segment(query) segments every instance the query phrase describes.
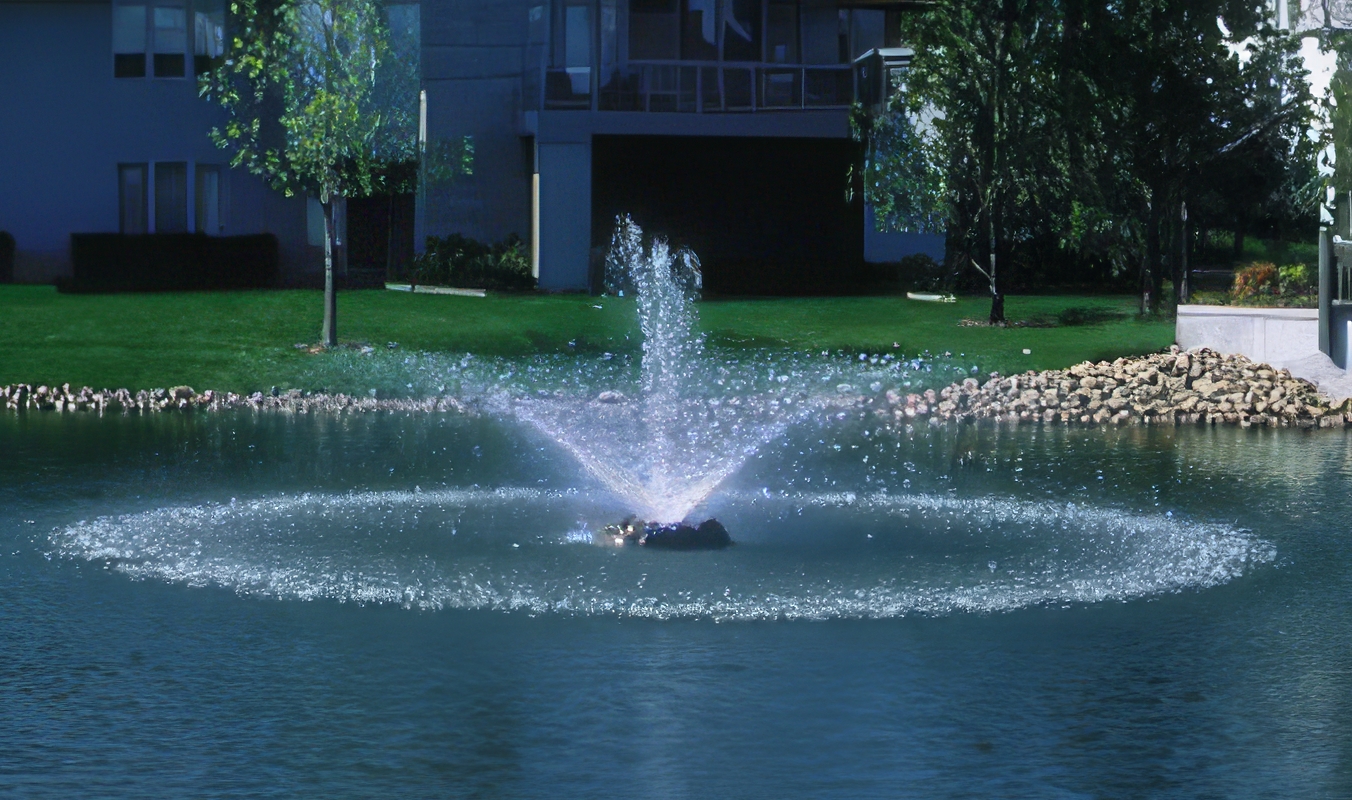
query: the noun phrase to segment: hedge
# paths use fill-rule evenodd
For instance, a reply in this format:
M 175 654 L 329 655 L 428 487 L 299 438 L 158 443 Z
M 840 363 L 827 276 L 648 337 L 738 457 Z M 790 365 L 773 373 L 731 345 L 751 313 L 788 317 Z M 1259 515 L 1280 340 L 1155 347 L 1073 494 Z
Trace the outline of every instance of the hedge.
M 72 278 L 58 282 L 58 289 L 63 292 L 86 293 L 133 291 L 138 292 L 270 288 L 279 285 L 278 239 L 272 234 L 225 237 L 212 237 L 200 234 L 71 234 Z

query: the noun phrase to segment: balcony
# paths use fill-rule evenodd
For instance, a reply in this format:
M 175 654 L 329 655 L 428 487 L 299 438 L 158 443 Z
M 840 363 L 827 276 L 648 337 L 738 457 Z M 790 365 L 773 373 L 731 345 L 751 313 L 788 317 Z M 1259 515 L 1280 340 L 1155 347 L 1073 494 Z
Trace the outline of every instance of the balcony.
M 802 65 L 702 62 L 633 61 L 616 67 L 593 87 L 591 68 L 539 68 L 528 75 L 524 90 L 525 110 L 577 110 L 696 113 L 730 113 L 780 110 L 847 109 L 854 100 L 854 71 L 850 65 Z
M 530 9 L 522 75 L 522 110 L 707 114 L 742 114 L 769 111 L 847 110 L 867 87 L 877 91 L 872 69 L 860 60 L 884 44 L 883 11 L 839 10 L 827 0 L 723 0 L 696 5 L 692 0 L 645 0 L 642 6 L 623 0 L 556 0 Z M 671 8 L 659 14 L 653 8 Z

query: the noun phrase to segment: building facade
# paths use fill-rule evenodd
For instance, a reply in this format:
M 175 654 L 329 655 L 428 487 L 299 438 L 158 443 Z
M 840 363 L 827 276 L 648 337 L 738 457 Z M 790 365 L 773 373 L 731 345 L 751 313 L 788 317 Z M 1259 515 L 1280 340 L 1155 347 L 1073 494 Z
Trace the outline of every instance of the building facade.
M 486 240 L 518 233 L 533 243 L 532 258 L 543 289 L 580 289 L 593 286 L 617 214 L 629 213 L 646 229 L 692 247 L 704 261 L 710 286 L 736 291 L 811 289 L 863 264 L 866 244 L 890 260 L 915 251 L 943 252 L 940 237 L 866 235 L 862 193 L 849 184 L 858 151 L 850 136 L 849 110 L 881 55 L 905 58 L 887 32 L 897 30 L 894 4 L 824 0 L 430 0 L 422 5 L 422 50 L 428 138 L 472 136 L 476 144 L 476 174 L 454 186 L 429 191 L 420 210 L 419 234 L 456 229 Z
M 897 29 L 889 3 L 840 0 L 424 0 L 417 12 L 426 140 L 473 137 L 474 173 L 444 186 L 425 186 L 406 232 L 411 248 L 427 236 L 458 233 L 493 242 L 515 233 L 531 243 L 533 266 L 544 290 L 579 290 L 593 287 L 616 214 L 629 213 L 648 230 L 694 248 L 704 261 L 711 286 L 730 290 L 811 288 L 863 264 L 866 246 L 889 257 L 936 248 L 936 237 L 867 237 L 862 193 L 849 183 L 858 152 L 849 130 L 849 108 L 886 64 L 902 64 L 906 55 L 887 34 Z M 0 198 L 0 227 L 17 238 L 16 278 L 37 283 L 69 273 L 69 234 L 86 232 L 239 234 L 271 232 L 279 238 L 285 281 L 306 284 L 322 269 L 321 232 L 312 202 L 279 196 L 256 177 L 227 167 L 229 154 L 212 146 L 207 131 L 224 121 L 224 111 L 198 96 L 196 76 L 222 57 L 228 25 L 224 0 L 0 0 Z
M 222 109 L 198 97 L 197 74 L 211 67 L 224 49 L 225 0 L 153 0 L 85 2 L 38 1 L 0 3 L 0 226 L 16 239 L 15 280 L 44 283 L 70 273 L 69 240 L 72 233 L 202 232 L 211 235 L 275 233 L 286 276 L 297 282 L 320 267 L 320 249 L 310 243 L 305 198 L 284 198 L 255 177 L 228 167 L 229 155 L 208 140 L 209 129 L 225 121 Z

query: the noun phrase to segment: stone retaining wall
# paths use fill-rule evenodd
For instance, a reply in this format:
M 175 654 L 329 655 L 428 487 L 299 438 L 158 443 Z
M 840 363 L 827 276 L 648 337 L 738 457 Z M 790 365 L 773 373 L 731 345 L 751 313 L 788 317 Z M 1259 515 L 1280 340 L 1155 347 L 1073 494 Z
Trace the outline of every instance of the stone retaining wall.
M 1177 310 L 1175 342 L 1184 349 L 1204 347 L 1223 352 L 1243 354 L 1256 362 L 1284 364 L 1319 354 L 1318 309 L 1260 308 L 1218 306 L 1180 305 Z

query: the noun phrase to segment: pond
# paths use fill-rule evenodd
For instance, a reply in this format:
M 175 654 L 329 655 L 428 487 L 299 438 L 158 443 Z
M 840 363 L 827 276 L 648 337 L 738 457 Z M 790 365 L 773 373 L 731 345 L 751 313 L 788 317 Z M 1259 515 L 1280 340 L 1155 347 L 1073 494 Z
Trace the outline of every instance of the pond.
M 899 396 L 970 373 L 947 357 L 720 351 L 693 334 L 699 262 L 620 220 L 607 274 L 613 290 L 636 293 L 642 355 L 492 359 L 438 355 L 333 358 L 315 385 L 369 387 L 373 395 L 455 394 L 465 413 L 24 413 L 0 415 L 0 788 L 25 797 L 319 796 L 874 797 L 1346 796 L 1352 791 L 1351 442 L 1346 430 L 913 424 L 890 409 Z M 718 518 L 736 543 L 727 549 L 680 553 L 616 544 L 597 533 L 632 514 L 662 524 Z
M 904 429 L 842 414 L 798 419 L 701 500 L 695 516 L 717 516 L 737 543 L 726 551 L 678 553 L 596 545 L 589 533 L 630 511 L 616 493 L 527 420 L 487 415 L 295 415 L 242 411 L 193 415 L 0 414 L 0 793 L 26 797 L 328 796 L 851 797 L 1336 797 L 1352 791 L 1352 440 L 1344 431 L 966 425 Z

